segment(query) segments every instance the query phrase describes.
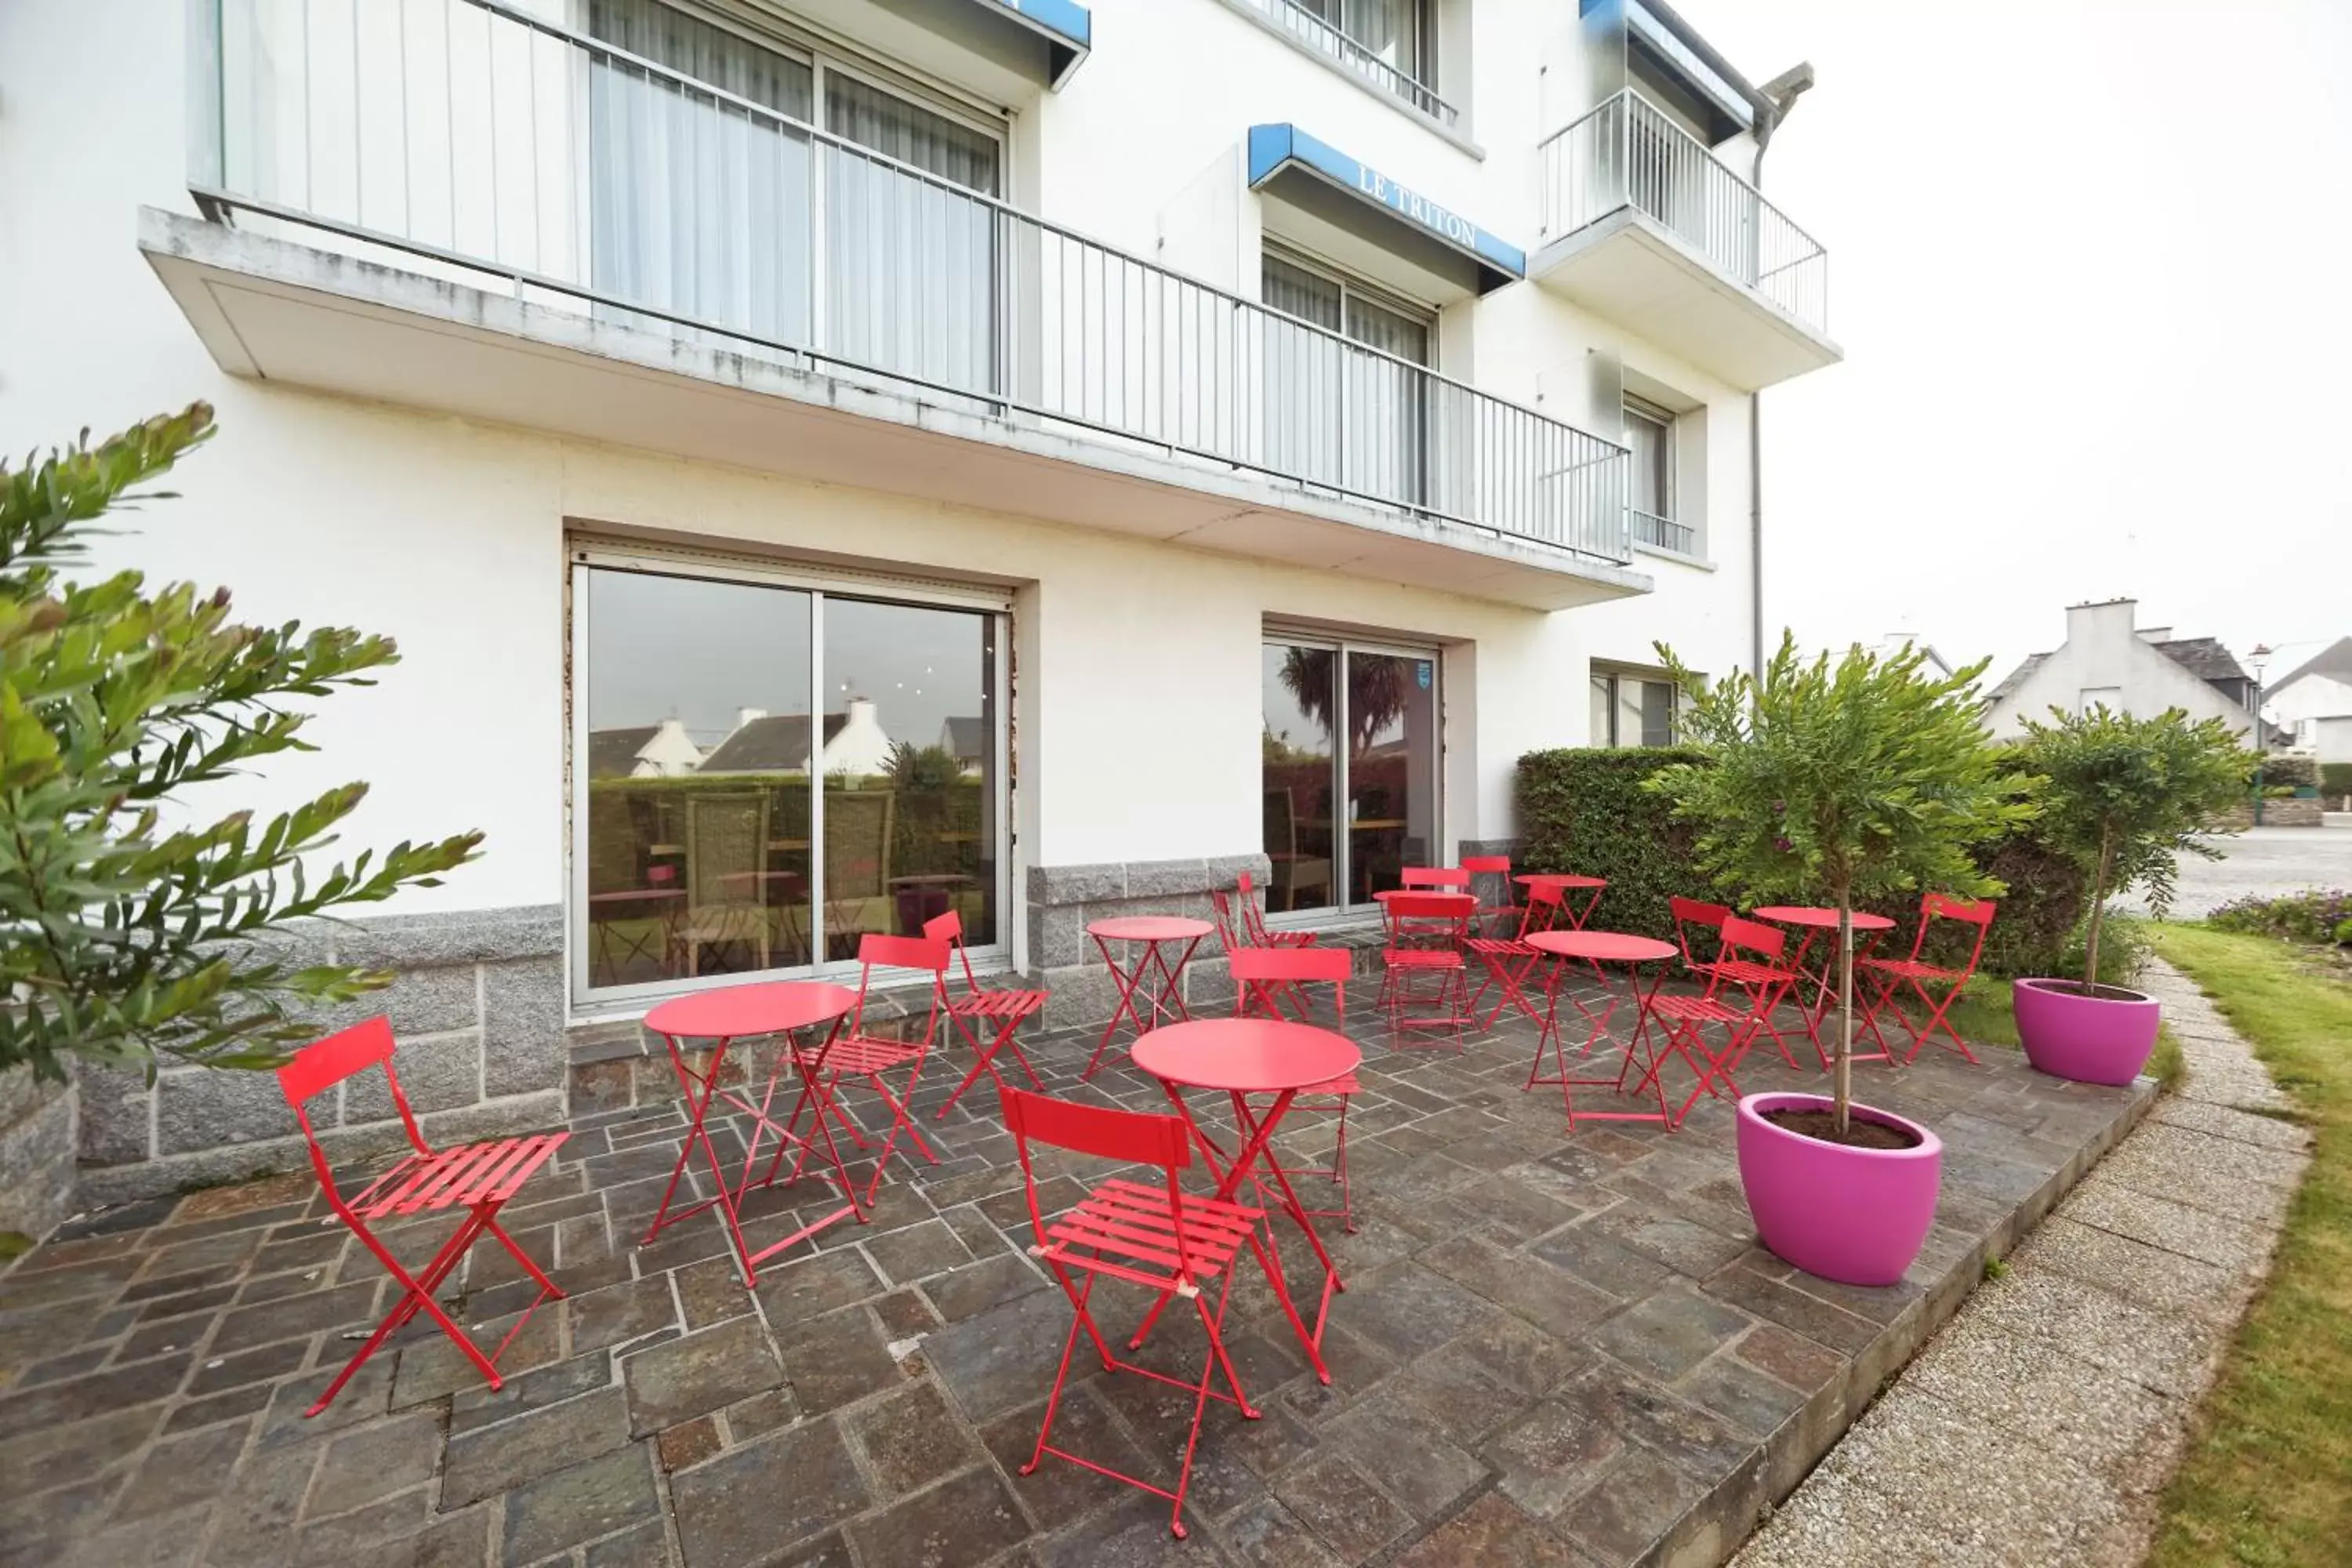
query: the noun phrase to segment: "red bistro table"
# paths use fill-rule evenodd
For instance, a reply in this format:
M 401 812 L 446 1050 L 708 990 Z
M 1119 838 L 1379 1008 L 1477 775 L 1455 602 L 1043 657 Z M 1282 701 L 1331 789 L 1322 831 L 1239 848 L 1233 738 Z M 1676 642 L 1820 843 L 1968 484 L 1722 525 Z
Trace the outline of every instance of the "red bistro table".
M 1560 1086 L 1570 1131 L 1578 1120 L 1572 1091 L 1575 1087 L 1607 1088 L 1621 1093 L 1638 1056 L 1645 1072 L 1635 1082 L 1635 1093 L 1649 1088 L 1657 1099 L 1658 1110 L 1584 1112 L 1585 1119 L 1598 1121 L 1656 1121 L 1671 1130 L 1675 1124 L 1666 1107 L 1657 1047 L 1652 1033 L 1652 1006 L 1667 970 L 1659 968 L 1645 991 L 1641 987 L 1636 965 L 1673 959 L 1680 952 L 1675 944 L 1640 935 L 1579 930 L 1530 932 L 1528 944 L 1556 959 L 1548 986 L 1549 1001 L 1527 1089 L 1541 1084 Z M 1599 973 L 1601 963 L 1628 965 L 1627 991 L 1622 997 L 1602 980 L 1605 1001 L 1597 1012 L 1571 992 L 1570 1000 L 1591 1026 L 1581 1053 L 1589 1057 L 1593 1046 L 1607 1037 L 1610 1018 L 1622 1001 L 1632 999 L 1636 1006 L 1635 1025 L 1625 1042 L 1624 1058 L 1614 1078 L 1578 1078 L 1569 1075 L 1557 1009 L 1569 961 L 1586 962 Z M 1552 1050 L 1556 1077 L 1540 1077 L 1546 1045 Z
M 1832 1066 L 1831 1054 L 1822 1044 L 1819 1026 L 1836 1000 L 1837 987 L 1832 973 L 1835 965 L 1838 911 L 1832 908 L 1801 906 L 1765 906 L 1752 911 L 1757 918 L 1800 930 L 1802 934 L 1790 967 L 1797 978 L 1792 988 L 1799 991 L 1808 984 L 1815 989 L 1815 999 L 1810 1007 L 1800 1000 L 1800 1013 L 1824 1070 Z M 1882 933 L 1894 928 L 1895 922 L 1886 917 L 1857 910 L 1851 915 L 1852 928 L 1859 939 L 1855 957 L 1858 961 Z M 1827 933 L 1827 951 L 1819 970 L 1808 970 L 1805 962 L 1817 939 Z M 1857 1060 L 1893 1060 L 1890 1051 L 1883 1047 L 1879 1051 L 1853 1058 Z
M 755 1285 L 758 1263 L 845 1217 L 866 1220 L 828 1123 L 841 1116 L 821 1087 L 824 1060 L 839 1035 L 841 1021 L 857 1005 L 857 992 L 845 986 L 814 982 L 774 982 L 714 989 L 665 1002 L 646 1013 L 644 1026 L 664 1037 L 689 1113 L 690 1126 L 660 1206 L 642 1242 L 650 1243 L 664 1227 L 715 1205 L 720 1210 L 747 1289 Z M 785 1150 L 799 1145 L 788 1183 L 800 1179 L 811 1153 L 819 1153 L 845 1198 L 845 1205 L 754 1254 L 749 1252 L 738 1215 L 764 1132 L 774 1131 L 780 1142 L 761 1186 L 773 1183 Z M 734 1040 L 782 1036 L 778 1061 L 759 1103 L 719 1084 L 727 1051 Z M 712 1099 L 719 1095 L 753 1119 L 741 1176 L 731 1184 L 704 1124 Z M 717 1195 L 670 1215 L 670 1202 L 698 1143 L 708 1160 Z M 771 1119 L 770 1108 L 787 1058 L 803 1082 L 791 1120 L 780 1126 Z M 687 1040 L 713 1040 L 707 1070 L 698 1075 L 686 1062 Z M 821 1025 L 829 1026 L 824 1040 L 814 1052 L 803 1049 L 797 1035 Z M 813 1112 L 808 1132 L 798 1131 L 803 1111 Z
M 1361 1063 L 1360 1048 L 1341 1034 L 1302 1024 L 1255 1018 L 1226 1018 L 1187 1022 L 1156 1030 L 1136 1042 L 1130 1054 L 1137 1066 L 1158 1079 L 1191 1131 L 1217 1184 L 1216 1198 L 1232 1202 L 1244 1180 L 1275 1184 L 1282 1207 L 1304 1233 L 1325 1276 L 1314 1327 L 1310 1331 L 1290 1296 L 1269 1222 L 1264 1244 L 1252 1233 L 1278 1298 L 1320 1381 L 1332 1381 L 1319 1350 L 1331 1297 L 1345 1286 L 1280 1164 L 1266 1154 L 1268 1143 L 1300 1091 L 1352 1073 Z M 1181 1092 L 1186 1086 L 1229 1094 L 1241 1143 L 1232 1152 L 1218 1146 L 1192 1116 Z M 1169 1299 L 1162 1297 L 1141 1323 L 1129 1348 L 1139 1347 Z M 1274 1095 L 1271 1106 L 1254 1113 L 1248 1096 Z
M 1164 1016 L 1179 1022 L 1190 1021 L 1179 984 L 1181 972 L 1202 940 L 1215 930 L 1210 922 L 1181 917 L 1139 916 L 1108 918 L 1090 923 L 1087 929 L 1112 975 L 1118 993 L 1118 1005 L 1081 1079 L 1092 1079 L 1123 1020 L 1131 1020 L 1139 1038 L 1159 1026 Z M 1122 969 L 1111 948 L 1114 942 L 1141 945 L 1141 951 L 1131 969 Z M 1172 966 L 1166 956 L 1169 949 L 1179 949 Z
M 1514 879 L 1521 886 L 1554 885 L 1563 891 L 1559 911 L 1568 919 L 1571 929 L 1582 930 L 1602 893 L 1609 885 L 1607 879 L 1574 874 L 1554 873 L 1524 873 Z M 1580 909 L 1570 895 L 1579 892 L 1588 894 Z

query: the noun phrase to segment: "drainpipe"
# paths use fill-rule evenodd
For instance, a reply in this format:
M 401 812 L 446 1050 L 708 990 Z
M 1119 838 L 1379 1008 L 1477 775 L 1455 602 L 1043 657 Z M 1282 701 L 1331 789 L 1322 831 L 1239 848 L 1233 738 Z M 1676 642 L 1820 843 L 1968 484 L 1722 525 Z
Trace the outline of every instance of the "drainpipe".
M 1761 390 L 1749 395 L 1751 600 L 1751 673 L 1760 680 L 1766 657 L 1762 580 L 1763 514 L 1761 493 Z M 1795 100 L 1814 84 L 1814 71 L 1809 62 L 1801 62 L 1777 76 L 1758 89 L 1759 103 L 1750 184 L 1760 193 L 1762 163 L 1773 133 L 1792 110 Z

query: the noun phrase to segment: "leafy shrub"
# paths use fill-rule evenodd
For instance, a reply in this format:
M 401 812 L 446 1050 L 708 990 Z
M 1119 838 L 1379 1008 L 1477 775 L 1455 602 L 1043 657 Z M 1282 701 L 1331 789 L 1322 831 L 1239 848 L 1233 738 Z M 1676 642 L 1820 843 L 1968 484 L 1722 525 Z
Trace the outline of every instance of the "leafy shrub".
M 2352 890 L 2311 889 L 2289 895 L 2272 897 L 2249 896 L 2222 905 L 2207 916 L 2207 923 L 2221 930 L 2268 936 L 2315 945 L 2333 942 L 2352 945 Z
M 2317 769 L 2318 785 L 2325 796 L 2333 799 L 2352 795 L 2352 762 L 2343 763 L 2326 763 L 2319 764 Z
M 2096 982 L 2105 985 L 2126 986 L 2135 985 L 2153 951 L 2145 922 L 2137 917 L 2110 912 L 2103 921 Z M 2082 974 L 2087 964 L 2087 921 L 2079 923 L 2068 939 L 2053 973 Z
M 2263 781 L 2266 786 L 2315 787 L 2319 782 L 2316 758 L 2297 754 L 2273 754 L 2264 757 L 2263 763 Z

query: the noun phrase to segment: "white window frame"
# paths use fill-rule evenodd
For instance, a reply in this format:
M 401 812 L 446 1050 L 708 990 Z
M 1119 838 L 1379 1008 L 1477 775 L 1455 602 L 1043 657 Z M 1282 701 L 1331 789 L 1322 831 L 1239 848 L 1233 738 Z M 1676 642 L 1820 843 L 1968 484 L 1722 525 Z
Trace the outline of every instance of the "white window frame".
M 1432 858 L 1444 858 L 1441 847 L 1447 843 L 1445 807 L 1446 717 L 1444 651 L 1438 645 L 1339 636 L 1324 631 L 1293 629 L 1276 622 L 1262 628 L 1260 646 L 1324 648 L 1337 653 L 1333 702 L 1333 902 L 1316 909 L 1267 912 L 1268 927 L 1289 929 L 1321 927 L 1339 921 L 1358 921 L 1381 915 L 1378 902 L 1349 903 L 1337 898 L 1352 884 L 1352 836 L 1339 829 L 1349 792 L 1347 745 L 1349 721 L 1344 668 L 1349 654 L 1360 653 L 1426 660 L 1431 664 L 1434 739 L 1428 784 L 1432 799 Z M 1263 694 L 1259 707 L 1263 724 Z
M 1640 747 L 1653 744 L 1637 737 L 1630 741 L 1620 739 L 1618 718 L 1622 710 L 1622 683 L 1628 679 L 1665 685 L 1669 692 L 1669 736 L 1663 745 L 1671 746 L 1680 742 L 1680 718 L 1685 705 L 1680 689 L 1663 670 L 1608 665 L 1596 662 L 1590 666 L 1589 693 L 1591 683 L 1606 681 L 1609 690 L 1605 709 L 1608 718 L 1607 734 L 1588 736 L 1588 745 L 1595 748 Z
M 858 973 L 855 960 L 828 960 L 759 972 L 593 986 L 588 927 L 588 701 L 590 613 L 587 576 L 600 568 L 783 589 L 810 595 L 809 700 L 813 735 L 819 729 L 824 710 L 824 606 L 828 596 L 973 611 L 993 616 L 992 670 L 997 721 L 991 737 L 994 793 L 997 940 L 968 949 L 975 967 L 1005 967 L 1013 959 L 1012 931 L 1020 914 L 1013 902 L 1014 837 L 1012 757 L 1012 592 L 987 586 L 732 556 L 719 551 L 573 542 L 567 552 L 568 678 L 564 686 L 568 826 L 564 936 L 568 1008 L 572 1016 L 632 1016 L 667 997 L 752 979 L 837 979 Z M 823 931 L 825 907 L 823 861 L 824 796 L 822 778 L 812 769 L 810 905 L 817 931 Z

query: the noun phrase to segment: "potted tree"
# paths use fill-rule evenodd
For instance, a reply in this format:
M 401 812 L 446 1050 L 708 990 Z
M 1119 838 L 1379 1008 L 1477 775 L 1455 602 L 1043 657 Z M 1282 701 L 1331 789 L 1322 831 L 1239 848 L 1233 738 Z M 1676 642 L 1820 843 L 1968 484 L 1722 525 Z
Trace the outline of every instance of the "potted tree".
M 2220 852 L 2200 838 L 2242 800 L 2252 762 L 2220 718 L 2192 724 L 2178 708 L 2144 721 L 2095 705 L 2071 716 L 2055 709 L 2048 725 L 2028 721 L 2020 763 L 2043 780 L 2036 837 L 2081 868 L 2086 885 L 2084 972 L 2079 979 L 2021 978 L 2013 989 L 2013 1009 L 2021 1044 L 2033 1067 L 2056 1076 L 2099 1084 L 2126 1085 L 2143 1068 L 2156 1043 L 2161 1010 L 2153 996 L 2098 979 L 2105 900 L 2116 889 L 2139 883 L 2158 917 L 2169 909 L 2180 852 L 2217 858 Z
M 1984 662 L 1940 679 L 1924 672 L 1924 654 L 1909 647 L 1880 658 L 1856 647 L 1833 665 L 1826 654 L 1805 662 L 1787 635 L 1759 680 L 1742 672 L 1706 688 L 1662 645 L 1658 652 L 1689 699 L 1679 727 L 1702 759 L 1661 769 L 1650 781 L 1696 829 L 1696 859 L 1724 887 L 1756 902 L 1773 898 L 1816 900 L 1838 910 L 1838 1008 L 1832 1094 L 1749 1094 L 1738 1105 L 1738 1148 L 1743 1186 L 1763 1244 L 1786 1261 L 1822 1277 L 1863 1286 L 1895 1283 L 1915 1259 L 1933 1221 L 1940 1181 L 1940 1142 L 1927 1128 L 1852 1100 L 1853 911 L 1858 903 L 1922 887 L 1974 898 L 2000 890 L 1977 866 L 1969 848 L 2030 817 L 2019 780 L 1981 732 L 1972 688 Z
M 227 590 L 202 593 L 187 583 L 152 585 L 131 570 L 76 581 L 106 512 L 161 492 L 135 492 L 212 435 L 212 410 L 199 403 L 92 446 L 84 440 L 19 468 L 0 461 L 0 1101 L 31 1085 L 70 1096 L 76 1059 L 153 1072 L 158 1058 L 222 1068 L 268 1068 L 315 1034 L 317 1013 L 388 984 L 392 975 L 346 964 L 290 968 L 266 939 L 289 926 L 427 886 L 478 852 L 478 832 L 331 862 L 325 854 L 368 787 L 341 784 L 272 818 L 218 809 L 219 791 L 271 756 L 310 749 L 304 703 L 366 683 L 397 658 L 391 640 L 341 628 L 254 627 L 232 620 Z M 59 1215 L 33 1211 L 17 1222 L 37 1231 Z

